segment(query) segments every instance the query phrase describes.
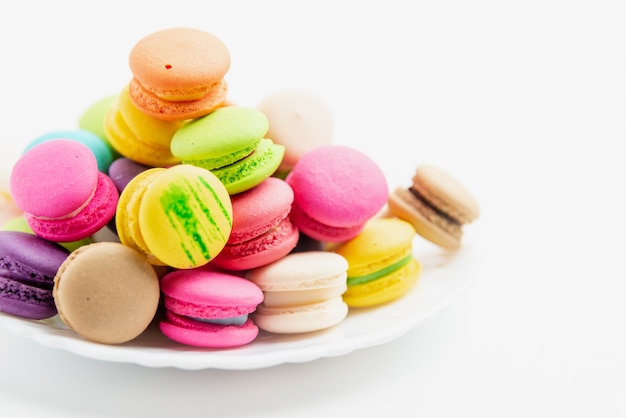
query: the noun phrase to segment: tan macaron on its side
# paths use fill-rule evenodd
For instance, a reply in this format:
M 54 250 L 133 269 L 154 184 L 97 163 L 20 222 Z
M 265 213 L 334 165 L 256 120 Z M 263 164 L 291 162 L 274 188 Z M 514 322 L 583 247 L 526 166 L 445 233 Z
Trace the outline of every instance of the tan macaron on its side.
M 454 178 L 444 171 L 431 165 L 423 165 L 418 167 L 412 179 L 413 183 L 409 188 L 398 187 L 389 197 L 388 204 L 390 212 L 396 216 L 413 224 L 418 234 L 437 245 L 447 249 L 456 249 L 461 246 L 463 235 L 463 226 L 472 222 L 478 218 L 480 214 L 478 203 L 470 192 Z

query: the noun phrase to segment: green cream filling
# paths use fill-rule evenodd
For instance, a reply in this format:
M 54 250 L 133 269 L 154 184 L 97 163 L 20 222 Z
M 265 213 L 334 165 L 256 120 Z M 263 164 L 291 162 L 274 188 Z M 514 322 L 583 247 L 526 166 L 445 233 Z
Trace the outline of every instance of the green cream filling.
M 360 276 L 353 276 L 347 278 L 347 286 L 353 286 L 358 285 L 370 282 L 376 280 L 389 274 L 400 268 L 405 265 L 410 261 L 413 256 L 414 255 L 410 254 L 409 255 L 390 265 L 372 273 Z
M 216 158 L 198 160 L 184 159 L 182 163 L 188 164 L 207 169 L 208 170 L 213 170 L 225 167 L 243 159 L 254 152 L 259 142 L 256 142 L 250 146 L 227 155 Z

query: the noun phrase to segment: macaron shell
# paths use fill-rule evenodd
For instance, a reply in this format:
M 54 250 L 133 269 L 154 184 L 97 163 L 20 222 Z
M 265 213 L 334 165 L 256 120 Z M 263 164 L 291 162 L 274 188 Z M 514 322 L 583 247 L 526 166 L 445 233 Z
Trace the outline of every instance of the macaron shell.
M 270 122 L 267 137 L 272 139 L 275 143 L 285 146 L 285 155 L 279 170 L 290 170 L 304 154 L 315 147 L 332 144 L 334 124 L 332 114 L 326 102 L 320 97 L 308 91 L 299 89 L 285 89 L 275 92 L 259 103 L 258 108 L 266 115 Z
M 152 168 L 137 175 L 129 182 L 120 195 L 118 202 L 115 220 L 116 228 L 117 233 L 121 242 L 139 252 L 146 258 L 148 262 L 154 265 L 165 265 L 165 263 L 154 256 L 145 241 L 142 234 L 139 222 L 139 207 L 144 194 L 151 182 L 167 169 L 163 168 Z
M 348 313 L 348 307 L 343 301 L 341 297 L 336 297 L 329 300 L 318 303 L 305 305 L 284 307 L 267 307 L 261 304 L 253 316 L 254 321 L 260 329 L 271 333 L 290 334 L 311 332 L 325 329 L 333 326 L 345 319 Z
M 229 245 L 228 243 L 211 263 L 221 268 L 230 270 L 241 271 L 256 268 L 270 263 L 280 259 L 290 253 L 298 243 L 299 235 L 298 229 L 286 218 L 282 222 L 263 234 L 240 243 Z
M 415 235 L 415 230 L 409 222 L 396 218 L 377 218 L 369 221 L 359 235 L 337 247 L 334 251 L 348 260 L 349 267 L 347 273 L 349 277 L 366 275 L 378 270 L 383 267 L 394 263 L 412 254 L 412 242 Z
M 116 103 L 114 103 L 105 116 L 105 129 L 108 141 L 118 153 L 125 157 L 142 164 L 154 167 L 161 167 L 180 163 L 180 160 L 172 155 L 168 146 L 161 146 L 157 143 L 143 141 L 132 132 L 127 123 L 122 116 Z
M 180 270 L 169 273 L 161 279 L 161 289 L 165 298 L 165 308 L 180 315 L 198 318 L 226 318 L 239 316 L 253 312 L 259 303 L 263 302 L 263 294 L 260 288 L 253 283 L 243 278 L 229 274 L 199 269 Z
M 69 242 L 82 240 L 87 238 L 105 226 L 115 215 L 119 195 L 115 186 L 111 179 L 105 174 L 98 172 L 97 186 L 93 195 L 88 204 L 71 217 L 50 220 L 37 218 L 27 213 L 25 215 L 27 222 L 35 234 L 51 241 L 58 242 Z
M 263 303 L 265 307 L 269 308 L 276 307 L 295 306 L 304 305 L 321 302 L 344 294 L 347 289 L 347 284 L 343 282 L 333 286 L 315 289 L 296 290 L 288 291 L 275 291 L 277 292 L 268 291 L 264 292 L 264 298 Z
M 198 118 L 208 114 L 220 107 L 225 105 L 228 91 L 228 85 L 226 81 L 222 80 L 213 84 L 207 94 L 198 100 L 188 101 L 167 101 L 159 97 L 145 89 L 134 79 L 130 81 L 129 89 L 129 93 L 134 104 L 145 113 L 152 117 L 166 121 L 181 121 Z
M 466 224 L 472 222 L 479 217 L 480 213 L 479 206 L 471 193 L 460 183 L 454 178 L 439 168 L 429 165 L 423 165 L 418 167 L 413 178 L 413 186 L 429 203 L 461 224 Z
M 106 135 L 104 128 L 104 116 L 109 108 L 117 99 L 117 95 L 110 95 L 100 99 L 87 108 L 83 114 L 80 117 L 78 121 L 78 127 L 91 132 L 97 135 L 101 138 L 108 141 Z
M 362 224 L 375 215 L 386 203 L 388 196 L 388 188 L 386 179 L 381 169 L 369 156 L 351 147 L 336 145 L 326 145 L 311 150 L 302 157 L 285 180 L 292 186 L 295 195 L 294 204 L 311 218 L 325 225 L 336 227 L 349 227 Z
M 29 319 L 44 319 L 49 318 L 57 314 L 57 310 L 53 299 L 52 290 L 48 289 L 43 289 L 0 276 L 0 312 L 4 312 L 16 316 Z
M 87 146 L 76 141 L 65 139 L 56 139 L 41 143 L 24 153 L 14 165 L 11 173 L 10 188 L 14 201 L 19 208 L 34 216 L 54 219 L 67 216 L 81 209 L 91 198 L 98 182 L 98 168 L 95 156 Z
M 225 44 L 216 36 L 208 32 L 192 28 L 179 27 L 165 29 L 151 33 L 138 41 L 131 50 L 129 56 L 129 66 L 135 78 L 147 89 L 151 91 L 160 98 L 171 101 L 184 101 L 197 100 L 206 95 L 209 87 L 222 79 L 230 68 L 230 54 Z
M 248 155 L 268 131 L 269 121 L 263 113 L 253 108 L 237 106 L 228 106 L 216 110 L 207 115 L 190 122 L 176 132 L 171 140 L 171 149 L 173 154 L 186 162 L 218 159 L 233 154 L 237 154 L 243 149 Z M 227 165 L 241 158 L 228 160 L 222 165 Z M 209 169 L 221 167 L 204 167 Z
M 107 344 L 119 344 L 132 340 L 143 332 L 151 322 L 156 312 L 160 297 L 159 280 L 154 270 L 139 253 L 119 243 L 101 242 L 81 247 L 70 255 L 59 269 L 55 279 L 53 294 L 61 319 L 78 334 L 91 341 Z
M 323 251 L 309 251 L 311 252 L 292 253 L 270 264 L 248 271 L 246 277 L 257 285 L 264 291 L 284 291 L 314 289 L 333 287 L 346 281 L 346 272 L 349 264 L 344 257 L 335 253 Z
M 311 238 L 320 241 L 335 243 L 339 243 L 347 241 L 353 238 L 359 234 L 365 224 L 360 224 L 347 227 L 337 227 L 324 224 L 310 217 L 294 203 L 290 216 L 292 221 L 299 229 L 303 233 L 307 235 Z
M 168 169 L 153 180 L 146 189 L 139 206 L 139 223 L 141 232 L 147 246 L 155 257 L 171 267 L 180 268 L 193 268 L 206 264 L 222 250 L 228 239 L 232 226 L 232 207 L 230 197 L 223 184 L 208 170 L 188 165 L 179 165 Z
M 139 174 L 151 168 L 152 167 L 144 165 L 124 157 L 122 157 L 115 160 L 110 166 L 108 172 L 109 176 L 114 183 L 119 193 L 123 191 L 129 182 Z
M 285 150 L 283 146 L 274 143 L 269 139 L 265 138 L 260 141 L 254 152 L 247 157 L 233 164 L 212 171 L 224 185 L 230 195 L 234 195 L 250 189 L 256 186 L 269 177 L 275 172 L 282 160 Z
M 354 286 L 348 286 L 347 290 L 343 295 L 343 299 L 349 307 L 354 308 L 375 306 L 390 302 L 399 298 L 409 292 L 417 282 L 421 273 L 421 265 L 416 259 L 411 258 L 409 262 L 404 266 L 396 270 L 391 274 L 376 280 Z
M 44 142 L 55 139 L 68 139 L 77 141 L 87 146 L 93 153 L 96 158 L 99 171 L 106 173 L 114 158 L 114 151 L 110 144 L 102 137 L 90 131 L 82 129 L 75 129 L 73 130 L 64 130 L 49 132 L 35 139 L 28 144 L 24 151 L 25 152 L 37 145 Z
M 242 326 L 227 326 L 196 321 L 190 319 L 167 311 L 165 320 L 160 322 L 159 325 L 161 332 L 170 339 L 185 345 L 207 348 L 224 348 L 241 346 L 250 343 L 257 337 L 259 330 L 250 318 Z
M 463 233 L 459 225 L 451 223 L 448 219 L 442 217 L 438 214 L 430 207 L 418 199 L 406 188 L 398 188 L 389 196 L 388 203 L 390 211 L 396 216 L 411 223 L 419 235 L 429 241 L 443 248 L 451 250 L 455 250 L 461 247 Z

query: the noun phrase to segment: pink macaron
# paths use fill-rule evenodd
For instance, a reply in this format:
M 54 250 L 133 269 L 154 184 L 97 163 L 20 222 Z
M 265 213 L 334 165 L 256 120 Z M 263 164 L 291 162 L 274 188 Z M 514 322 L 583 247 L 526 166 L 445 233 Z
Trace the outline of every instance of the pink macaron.
M 286 182 L 291 186 L 294 192 L 294 202 L 290 218 L 303 234 L 315 239 L 328 242 L 343 242 L 355 237 L 362 229 L 365 223 L 380 211 L 387 201 L 389 192 L 385 175 L 373 159 L 359 150 L 344 145 L 326 145 L 314 149 L 303 155 L 286 178 Z
M 240 271 L 258 267 L 272 262 L 286 255 L 296 247 L 299 237 L 299 231 L 291 222 L 289 216 L 294 198 L 293 190 L 285 181 L 274 177 L 269 177 L 257 186 L 242 193 L 232 196 L 233 218 L 232 232 L 225 247 L 211 263 L 216 266 L 224 269 Z
M 35 234 L 50 241 L 61 242 L 77 241 L 88 237 L 104 227 L 114 216 L 119 195 L 113 182 L 107 175 L 99 171 L 97 161 L 92 151 L 85 145 L 76 141 L 65 139 L 55 139 L 36 145 L 25 152 L 12 169 L 10 181 L 10 190 L 15 203 L 23 212 L 30 227 Z
M 206 268 L 199 268 L 190 270 L 179 270 L 166 274 L 161 280 L 161 287 L 165 309 L 165 317 L 159 324 L 162 333 L 171 340 L 190 346 L 218 348 L 234 347 L 247 344 L 255 339 L 259 331 L 249 316 L 263 300 L 263 293 L 258 286 L 244 278 Z

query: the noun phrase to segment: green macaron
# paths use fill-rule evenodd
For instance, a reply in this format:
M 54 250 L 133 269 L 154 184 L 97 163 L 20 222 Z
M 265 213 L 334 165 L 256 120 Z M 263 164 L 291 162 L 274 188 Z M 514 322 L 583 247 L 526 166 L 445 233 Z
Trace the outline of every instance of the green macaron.
M 212 171 L 222 182 L 231 195 L 250 189 L 274 173 L 280 164 L 284 155 L 284 146 L 276 144 L 265 136 L 269 127 L 269 122 L 266 116 L 257 109 L 240 106 L 226 106 L 218 109 L 207 115 L 194 120 L 181 127 L 173 136 L 170 145 L 172 154 L 181 159 L 182 163 L 201 167 Z

